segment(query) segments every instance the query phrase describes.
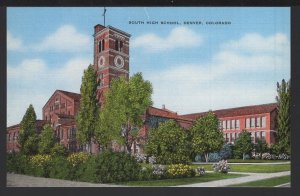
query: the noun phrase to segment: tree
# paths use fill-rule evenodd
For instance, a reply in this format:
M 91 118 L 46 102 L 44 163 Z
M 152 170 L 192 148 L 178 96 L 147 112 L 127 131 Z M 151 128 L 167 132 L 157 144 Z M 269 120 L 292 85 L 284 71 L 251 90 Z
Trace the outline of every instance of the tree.
M 268 150 L 268 146 L 265 140 L 263 139 L 257 139 L 256 141 L 256 145 L 255 143 L 254 148 L 256 153 L 260 153 L 260 160 L 262 157 L 262 153 L 267 152 Z
M 38 138 L 36 124 L 36 114 L 34 108 L 32 104 L 30 104 L 25 113 L 20 124 L 20 132 L 18 142 L 20 146 L 20 150 L 25 154 L 33 154 L 37 153 Z
M 102 109 L 98 119 L 98 123 L 96 137 L 99 143 L 106 145 L 112 140 L 114 140 L 121 144 L 125 145 L 127 152 L 131 153 L 131 147 L 133 143 L 136 139 L 138 135 L 139 128 L 143 123 L 142 116 L 147 108 L 152 105 L 151 95 L 152 93 L 152 84 L 148 81 L 144 80 L 141 73 L 137 73 L 132 76 L 128 82 L 124 77 L 116 78 L 111 82 L 111 86 L 109 90 L 105 95 L 105 102 Z
M 234 149 L 234 154 L 240 156 L 242 155 L 244 161 L 246 153 L 247 154 L 250 154 L 253 148 L 253 146 L 251 140 L 251 133 L 246 131 L 247 130 L 243 130 L 239 135 L 240 136 L 236 139 Z
M 168 121 L 161 123 L 157 129 L 153 129 L 150 131 L 148 139 L 146 145 L 146 153 L 149 155 L 155 155 L 157 163 L 164 164 L 169 164 L 186 163 L 189 161 L 189 157 L 190 151 L 188 147 L 187 140 L 187 134 L 178 124 L 175 120 L 168 120 Z
M 48 124 L 44 125 L 44 126 L 40 136 L 40 140 L 38 146 L 39 147 L 38 149 L 39 153 L 44 154 L 49 154 L 57 141 L 57 140 L 54 134 L 52 127 Z
M 291 125 L 290 120 L 290 102 L 291 98 L 290 89 L 290 83 L 285 81 L 284 78 L 281 83 L 280 85 L 277 81 L 277 91 L 278 95 L 276 96 L 276 100 L 278 104 L 277 110 L 278 112 L 277 120 L 278 126 L 278 142 L 277 147 L 279 152 L 281 153 L 285 153 L 289 154 L 291 153 L 290 140 Z
M 210 111 L 207 115 L 201 118 L 197 119 L 191 128 L 192 138 L 192 147 L 193 151 L 197 154 L 204 154 L 205 156 L 206 162 L 208 162 L 208 156 L 210 152 L 214 152 L 219 151 L 222 147 L 224 143 L 223 133 L 219 130 L 218 120 L 216 116 L 211 112 Z
M 89 151 L 91 154 L 91 147 L 92 141 L 95 135 L 95 127 L 99 110 L 98 102 L 96 97 L 97 87 L 99 83 L 97 80 L 97 76 L 95 71 L 92 65 L 88 65 L 90 66 L 84 71 L 84 74 L 82 78 L 82 82 L 80 90 L 81 91 L 81 95 L 80 106 L 77 117 L 76 118 L 77 134 L 76 135 L 77 139 L 80 144 L 88 144 Z

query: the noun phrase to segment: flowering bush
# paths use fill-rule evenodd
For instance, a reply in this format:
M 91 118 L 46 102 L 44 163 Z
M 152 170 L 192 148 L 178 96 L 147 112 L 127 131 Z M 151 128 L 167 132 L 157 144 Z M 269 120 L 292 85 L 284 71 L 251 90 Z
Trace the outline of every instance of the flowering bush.
M 29 159 L 29 164 L 27 168 L 26 169 L 25 173 L 31 175 L 43 177 L 49 177 L 49 171 L 51 167 L 52 161 L 52 157 L 49 155 L 42 155 L 38 154 L 40 155 L 31 156 Z
M 263 153 L 262 155 L 262 159 L 265 160 L 271 160 L 272 158 L 270 153 Z
M 278 157 L 279 160 L 289 160 L 290 158 L 287 154 L 283 153 L 281 154 L 279 154 Z
M 74 153 L 70 155 L 67 159 L 70 164 L 74 167 L 75 167 L 81 164 L 86 162 L 88 160 L 89 156 L 88 154 L 83 152 L 78 152 L 80 153 Z
M 222 160 L 217 163 L 214 163 L 213 166 L 212 166 L 215 172 L 226 173 L 228 173 L 229 169 L 230 171 L 230 166 L 228 164 L 226 159 L 226 161 Z
M 154 165 L 152 166 L 153 172 L 153 174 L 159 177 L 163 177 L 165 175 L 166 171 L 166 167 L 162 165 Z
M 197 176 L 201 176 L 205 174 L 205 169 L 203 167 L 199 167 L 195 169 L 195 172 Z
M 136 159 L 138 163 L 145 163 L 147 158 L 144 154 L 136 154 L 135 156 L 135 160 Z
M 49 155 L 39 155 L 41 154 L 30 157 L 30 162 L 35 166 L 39 167 L 43 167 L 50 163 L 51 159 L 51 156 Z
M 278 159 L 278 156 L 274 154 L 271 154 L 271 159 L 274 160 Z
M 195 172 L 193 168 L 192 167 L 188 165 L 178 164 L 171 164 L 173 165 L 169 165 L 167 171 L 168 176 L 172 178 L 185 177 L 191 177 L 195 176 Z
M 156 158 L 153 156 L 152 156 L 148 158 L 148 162 L 151 164 L 155 164 L 156 162 Z

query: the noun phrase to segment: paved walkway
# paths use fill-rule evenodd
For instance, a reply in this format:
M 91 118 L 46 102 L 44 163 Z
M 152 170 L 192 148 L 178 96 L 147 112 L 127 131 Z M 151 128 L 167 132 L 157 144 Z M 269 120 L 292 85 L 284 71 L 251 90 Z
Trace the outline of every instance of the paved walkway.
M 7 173 L 7 187 L 121 187 L 121 185 L 101 184 L 92 183 L 80 182 L 64 180 L 47 178 L 29 176 L 25 175 Z
M 126 187 L 121 185 L 103 184 L 90 183 L 84 182 L 79 182 L 64 180 L 36 177 L 28 176 L 24 175 L 7 173 L 7 187 Z M 184 185 L 180 185 L 176 187 L 221 187 L 248 182 L 276 177 L 290 175 L 291 173 L 289 170 L 284 172 L 270 173 L 255 173 L 233 172 L 229 172 L 235 174 L 244 174 L 249 176 L 241 177 L 214 181 Z M 280 187 L 288 187 L 291 185 L 285 184 Z
M 284 171 L 286 172 L 268 173 L 253 173 L 235 172 L 231 172 L 229 173 L 236 174 L 244 174 L 249 175 L 243 177 L 233 178 L 221 180 L 213 181 L 203 183 L 199 183 L 184 185 L 180 185 L 176 187 L 221 187 L 228 186 L 236 184 L 244 183 L 254 181 L 266 179 L 283 176 L 289 175 L 292 173 L 289 171 Z

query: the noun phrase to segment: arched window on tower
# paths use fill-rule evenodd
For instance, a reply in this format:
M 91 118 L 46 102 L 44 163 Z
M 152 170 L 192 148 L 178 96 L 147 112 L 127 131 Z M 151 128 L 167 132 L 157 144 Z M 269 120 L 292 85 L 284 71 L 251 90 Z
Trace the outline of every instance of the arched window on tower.
M 104 51 L 105 47 L 105 43 L 104 39 L 99 41 L 99 46 L 98 44 L 99 48 L 99 53 L 103 51 Z
M 118 51 L 119 51 L 119 41 L 117 40 L 115 40 L 115 50 Z

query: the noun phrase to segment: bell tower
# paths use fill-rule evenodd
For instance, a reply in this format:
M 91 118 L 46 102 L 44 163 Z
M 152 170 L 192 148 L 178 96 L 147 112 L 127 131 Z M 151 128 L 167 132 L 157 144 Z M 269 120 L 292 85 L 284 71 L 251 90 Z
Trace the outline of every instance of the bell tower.
M 111 82 L 114 78 L 124 76 L 127 80 L 129 77 L 129 40 L 131 35 L 123 31 L 113 27 L 109 26 L 106 27 L 98 24 L 94 27 L 94 67 L 97 72 L 97 79 L 100 84 L 97 89 L 97 96 L 100 106 L 104 100 L 104 94 L 109 88 Z

